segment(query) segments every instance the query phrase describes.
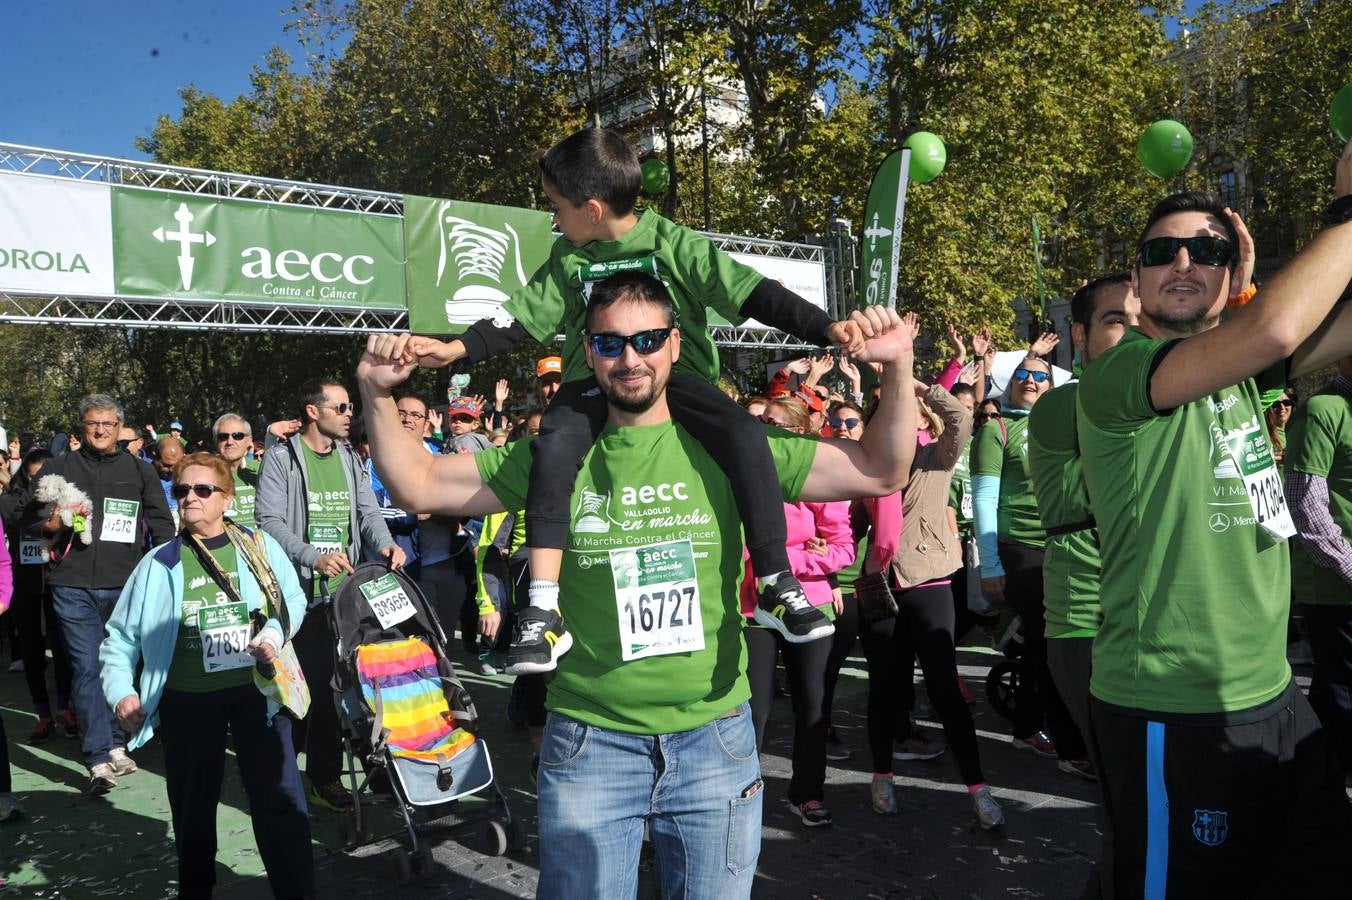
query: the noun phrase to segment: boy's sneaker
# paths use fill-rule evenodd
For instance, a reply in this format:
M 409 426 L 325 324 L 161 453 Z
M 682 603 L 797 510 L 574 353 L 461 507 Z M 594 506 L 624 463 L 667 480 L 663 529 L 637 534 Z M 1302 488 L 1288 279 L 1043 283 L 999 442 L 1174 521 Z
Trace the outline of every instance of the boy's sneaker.
M 825 758 L 830 761 L 844 761 L 850 759 L 852 755 L 852 751 L 842 742 L 833 730 L 827 732 L 826 739 L 826 743 Z
M 39 718 L 28 740 L 29 745 L 38 745 L 46 743 L 55 735 L 56 729 L 55 722 L 49 718 Z
M 120 777 L 134 773 L 139 769 L 136 763 L 127 753 L 124 747 L 115 747 L 110 750 L 111 766 L 115 775 Z
M 478 659 L 478 667 L 481 675 L 490 676 L 498 674 L 498 670 L 494 664 L 490 653 L 480 653 Z
M 894 782 L 892 778 L 885 778 L 873 777 L 871 784 L 871 804 L 874 812 L 883 815 L 894 815 L 897 811 L 897 805 Z
M 799 817 L 806 827 L 820 827 L 832 825 L 832 817 L 830 812 L 820 801 L 812 800 L 801 804 L 789 803 L 790 807 Z
M 943 755 L 946 749 L 945 745 L 941 742 L 931 739 L 918 729 L 914 729 L 909 737 L 895 742 L 895 748 L 893 758 L 900 761 L 921 760 L 926 761 L 936 759 Z
M 1012 738 L 1012 744 L 1015 749 L 1027 749 L 1044 758 L 1053 759 L 1057 758 L 1057 751 L 1054 743 L 1044 731 L 1038 731 L 1025 738 Z
M 753 614 L 754 621 L 760 625 L 774 629 L 789 643 L 805 643 L 832 635 L 834 631 L 834 625 L 822 612 L 811 605 L 797 579 L 790 574 L 781 573 L 773 585 L 766 585 L 760 589 L 758 602 Z
M 990 830 L 1002 826 L 1005 820 L 1002 808 L 993 798 L 989 786 L 984 786 L 971 794 L 974 810 L 980 827 L 984 830 Z
M 99 763 L 89 769 L 90 777 L 88 792 L 91 796 L 99 796 L 107 793 L 118 785 L 112 765 L 108 763 Z
M 1079 759 L 1073 760 L 1059 759 L 1056 766 L 1061 772 L 1078 776 L 1091 781 L 1098 781 L 1097 773 L 1092 763 L 1087 759 Z
M 552 671 L 556 668 L 558 658 L 570 651 L 573 640 L 558 612 L 529 606 L 519 616 L 511 645 L 502 658 L 506 673 L 510 675 L 540 674 Z
M 353 800 L 349 791 L 337 780 L 323 785 L 312 786 L 309 796 L 309 803 L 324 807 L 335 812 L 348 812 L 353 806 Z
M 66 738 L 78 738 L 79 734 L 77 721 L 73 712 L 69 707 L 58 712 L 55 721 L 62 730 Z
M 11 793 L 5 792 L 0 794 L 0 822 L 7 821 L 19 818 L 25 815 L 26 813 L 20 801 Z

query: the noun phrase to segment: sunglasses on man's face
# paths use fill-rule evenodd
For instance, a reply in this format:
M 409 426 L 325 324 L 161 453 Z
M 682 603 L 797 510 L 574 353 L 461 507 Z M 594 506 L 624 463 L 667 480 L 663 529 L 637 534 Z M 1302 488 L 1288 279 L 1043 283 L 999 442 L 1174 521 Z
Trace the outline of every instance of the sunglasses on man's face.
M 170 491 L 175 500 L 184 500 L 190 492 L 199 499 L 206 500 L 214 493 L 225 490 L 217 485 L 205 484 L 175 484 Z
M 595 354 L 607 358 L 616 358 L 622 355 L 626 345 L 632 346 L 638 355 L 648 355 L 662 348 L 667 341 L 673 328 L 656 328 L 642 331 L 628 336 L 611 333 L 592 333 L 587 336 L 590 347 Z
M 1042 384 L 1050 379 L 1050 373 L 1039 370 L 1028 370 L 1022 367 L 1015 370 L 1012 376 L 1015 380 L 1024 381 L 1031 379 L 1035 384 Z
M 851 430 L 861 424 L 862 420 L 854 417 L 846 418 L 839 418 L 833 417 L 828 419 L 830 426 L 834 429 L 846 428 Z
M 327 407 L 333 409 L 337 415 L 344 415 L 350 412 L 355 415 L 356 409 L 356 404 L 349 402 L 341 402 Z
M 248 433 L 239 431 L 235 432 L 221 432 L 216 434 L 216 439 L 218 443 L 222 443 L 228 440 L 233 440 L 237 442 L 242 441 L 248 436 Z
M 1180 249 L 1186 247 L 1190 260 L 1196 264 L 1217 267 L 1227 265 L 1232 257 L 1232 246 L 1228 240 L 1212 236 L 1198 236 L 1189 238 L 1169 237 L 1157 237 L 1142 242 L 1138 249 L 1138 258 L 1142 266 L 1147 267 L 1166 265 L 1174 261 Z

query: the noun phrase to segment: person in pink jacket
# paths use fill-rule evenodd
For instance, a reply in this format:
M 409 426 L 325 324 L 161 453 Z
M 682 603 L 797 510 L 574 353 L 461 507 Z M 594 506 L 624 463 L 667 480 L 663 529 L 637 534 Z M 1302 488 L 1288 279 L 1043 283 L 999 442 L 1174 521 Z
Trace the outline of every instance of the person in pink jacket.
M 775 631 L 755 625 L 752 616 L 757 599 L 745 585 L 741 596 L 742 610 L 747 619 L 748 675 L 752 693 L 751 706 L 758 747 L 762 742 L 773 701 L 775 667 L 782 651 L 788 675 L 795 722 L 791 780 L 788 792 L 789 804 L 805 825 L 812 827 L 830 825 L 832 816 L 822 802 L 826 763 L 826 721 L 823 704 L 827 667 L 832 647 L 830 639 L 790 644 Z M 788 557 L 794 576 L 799 580 L 810 603 L 832 616 L 838 613 L 829 576 L 854 562 L 855 546 L 849 522 L 849 502 L 807 503 L 785 503 Z M 807 407 L 793 398 L 777 398 L 768 405 L 763 420 L 801 434 L 810 430 Z

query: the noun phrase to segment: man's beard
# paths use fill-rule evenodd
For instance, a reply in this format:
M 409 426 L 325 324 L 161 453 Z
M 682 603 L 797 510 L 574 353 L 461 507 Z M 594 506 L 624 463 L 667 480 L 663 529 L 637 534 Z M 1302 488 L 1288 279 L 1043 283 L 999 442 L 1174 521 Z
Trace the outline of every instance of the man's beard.
M 611 405 L 625 413 L 634 414 L 644 413 L 652 407 L 665 388 L 666 380 L 659 380 L 655 372 L 644 365 L 630 369 L 612 371 L 605 383 L 600 385 L 603 393 Z M 616 379 L 632 372 L 645 372 L 650 376 L 647 382 L 648 389 L 641 389 L 635 393 L 622 393 Z
M 1197 334 L 1214 327 L 1220 316 L 1211 316 L 1209 307 L 1196 310 L 1185 310 L 1166 305 L 1151 311 L 1142 306 L 1141 316 L 1151 321 L 1169 331 L 1181 334 Z

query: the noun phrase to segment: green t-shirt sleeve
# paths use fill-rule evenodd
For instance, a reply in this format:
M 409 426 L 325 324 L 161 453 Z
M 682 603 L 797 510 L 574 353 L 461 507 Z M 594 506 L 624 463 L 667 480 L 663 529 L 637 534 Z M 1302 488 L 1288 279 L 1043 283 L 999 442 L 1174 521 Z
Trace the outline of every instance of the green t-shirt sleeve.
M 1310 398 L 1303 413 L 1293 418 L 1287 432 L 1287 443 L 1283 466 L 1288 470 L 1327 478 L 1331 471 L 1339 439 L 1339 425 L 1336 411 L 1318 395 Z
M 547 344 L 563 331 L 567 312 L 567 301 L 564 291 L 566 287 L 566 275 L 559 260 L 557 242 L 555 249 L 547 260 L 538 268 L 525 285 L 511 295 L 504 304 L 504 308 L 535 340 Z
M 775 463 L 784 502 L 797 502 L 811 470 L 821 440 L 813 436 L 792 434 L 774 426 L 766 425 L 766 437 Z
M 531 448 L 532 438 L 523 438 L 500 448 L 486 449 L 473 455 L 481 478 L 506 509 L 525 509 L 532 455 Z
M 990 419 L 979 431 L 972 449 L 970 466 L 972 475 L 989 475 L 1000 476 L 1003 468 L 1003 457 L 1004 435 L 1001 429 L 1001 423 Z
M 1095 427 L 1108 432 L 1130 431 L 1138 422 L 1159 416 L 1150 402 L 1150 379 L 1162 356 L 1171 342 L 1138 336 L 1124 340 L 1098 358 L 1085 370 L 1078 395 L 1080 406 L 1086 417 Z
M 696 288 L 699 300 L 734 325 L 741 325 L 745 320 L 740 311 L 743 303 L 763 277 L 760 273 L 748 266 L 733 259 L 707 238 L 689 229 L 683 229 L 683 245 L 673 256 L 689 268 L 682 275 L 682 279 Z

